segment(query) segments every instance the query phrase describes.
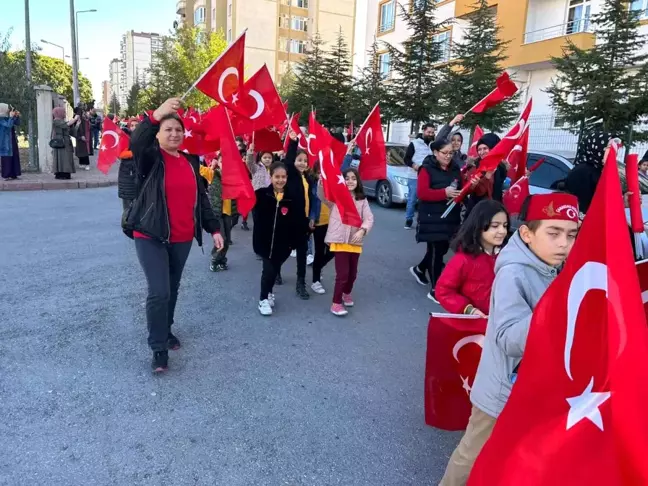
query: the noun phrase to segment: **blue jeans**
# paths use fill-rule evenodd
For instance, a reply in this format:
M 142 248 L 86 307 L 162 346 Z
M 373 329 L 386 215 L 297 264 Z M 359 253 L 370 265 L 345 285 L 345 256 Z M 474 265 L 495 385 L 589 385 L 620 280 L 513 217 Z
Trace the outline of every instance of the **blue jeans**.
M 93 144 L 93 148 L 96 149 L 97 149 L 100 142 L 100 130 L 93 129 L 92 132 Z
M 408 195 L 406 211 L 406 220 L 408 221 L 414 219 L 415 211 L 415 207 L 417 200 L 417 179 L 408 179 Z

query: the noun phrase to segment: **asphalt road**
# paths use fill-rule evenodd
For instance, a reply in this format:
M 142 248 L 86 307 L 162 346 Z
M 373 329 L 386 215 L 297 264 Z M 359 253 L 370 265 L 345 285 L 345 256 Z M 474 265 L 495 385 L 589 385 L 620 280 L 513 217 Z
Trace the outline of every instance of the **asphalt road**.
M 292 258 L 283 272 L 286 284 L 278 289 L 276 315 L 263 319 L 256 310 L 261 265 L 251 252 L 251 234 L 234 229 L 229 272 L 217 275 L 208 271 L 208 251 L 194 247 L 186 268 L 176 315 L 176 331 L 184 347 L 171 355 L 170 372 L 158 378 L 151 375 L 144 320 L 145 282 L 131 242 L 120 233 L 120 205 L 115 188 L 0 194 L 0 485 L 436 485 L 459 435 L 425 427 L 423 416 L 423 382 L 427 316 L 435 307 L 406 270 L 422 256 L 423 247 L 415 245 L 413 233 L 403 230 L 403 210 L 374 208 L 377 222 L 361 258 L 353 312 L 344 320 L 329 314 L 330 293 L 303 303 L 294 294 L 295 264 Z M 332 265 L 325 270 L 324 285 L 331 290 L 334 273 Z

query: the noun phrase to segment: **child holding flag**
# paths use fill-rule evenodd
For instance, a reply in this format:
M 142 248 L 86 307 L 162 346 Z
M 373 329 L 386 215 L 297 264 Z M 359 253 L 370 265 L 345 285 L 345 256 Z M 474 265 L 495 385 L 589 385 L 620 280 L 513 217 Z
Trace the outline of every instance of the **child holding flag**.
M 318 189 L 318 195 L 323 204 L 327 205 L 330 211 L 329 222 L 325 242 L 330 245 L 330 251 L 335 254 L 336 279 L 331 312 L 337 316 L 344 316 L 348 314 L 347 308 L 355 306 L 351 294 L 357 275 L 359 259 L 364 239 L 373 226 L 374 218 L 364 192 L 360 177 L 356 169 L 348 168 L 343 173 L 347 188 L 352 194 L 358 214 L 362 220 L 361 228 L 352 227 L 344 224 L 337 206 L 325 198 L 322 185 Z
M 440 486 L 450 486 L 465 485 L 477 456 L 490 436 L 497 418 L 502 411 L 510 395 L 524 351 L 534 309 L 541 297 L 560 271 L 573 245 L 578 232 L 579 214 L 577 197 L 568 194 L 555 193 L 530 196 L 523 205 L 521 215 L 524 223 L 501 252 L 495 266 L 495 274 L 490 303 L 490 311 L 482 354 L 470 397 L 473 405 L 471 416 L 464 436 L 451 457 Z
M 486 318 L 489 314 L 491 290 L 495 276 L 495 264 L 498 253 L 505 243 L 510 223 L 509 216 L 501 203 L 486 199 L 477 204 L 469 216 L 461 226 L 452 246 L 455 253 L 444 269 L 436 285 L 435 295 L 441 306 L 447 311 L 454 314 L 471 314 Z

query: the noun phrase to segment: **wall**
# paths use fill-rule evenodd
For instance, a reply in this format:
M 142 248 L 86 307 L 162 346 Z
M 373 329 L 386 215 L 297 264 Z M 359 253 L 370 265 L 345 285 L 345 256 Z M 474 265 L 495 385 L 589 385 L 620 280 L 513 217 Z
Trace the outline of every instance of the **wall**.
M 247 28 L 245 60 L 246 78 L 251 76 L 266 63 L 274 80 L 277 66 L 276 55 L 278 40 L 278 23 L 277 19 L 278 7 L 278 2 L 274 0 L 255 0 L 254 8 L 250 8 L 249 0 L 233 0 L 232 9 L 232 18 L 228 18 L 228 28 L 232 28 L 232 42 Z
M 532 32 L 543 29 L 560 25 L 566 22 L 566 18 L 567 4 L 566 0 L 529 0 L 525 32 Z

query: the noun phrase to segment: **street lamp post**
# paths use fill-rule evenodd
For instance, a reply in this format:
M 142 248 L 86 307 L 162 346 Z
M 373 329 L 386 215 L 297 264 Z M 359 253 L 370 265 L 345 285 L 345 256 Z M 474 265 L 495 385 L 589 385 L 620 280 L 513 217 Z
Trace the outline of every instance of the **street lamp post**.
M 77 11 L 75 15 L 76 15 L 76 44 L 77 60 L 77 64 L 78 64 L 80 52 L 78 42 L 79 44 L 79 17 L 78 19 L 79 14 L 86 13 L 94 13 L 98 11 L 95 9 L 91 9 L 87 10 Z
M 63 46 L 53 43 L 43 39 L 41 39 L 41 42 L 45 44 L 51 45 L 57 47 L 61 49 L 63 54 L 62 55 L 62 59 L 64 63 L 67 56 L 68 58 L 70 57 L 65 55 L 65 50 Z
M 32 82 L 32 66 L 31 43 L 30 23 L 29 0 L 25 0 L 25 48 L 26 70 L 27 79 L 30 91 L 30 98 L 28 101 L 28 123 L 27 132 L 29 147 L 29 166 L 33 169 L 38 169 L 39 165 L 37 148 L 36 147 L 34 116 L 34 104 L 32 96 L 34 94 Z
M 77 47 L 76 34 L 75 13 L 74 0 L 70 0 L 70 15 L 71 33 L 72 55 L 73 86 L 73 96 L 74 108 L 78 105 L 80 101 L 78 70 L 78 60 Z

